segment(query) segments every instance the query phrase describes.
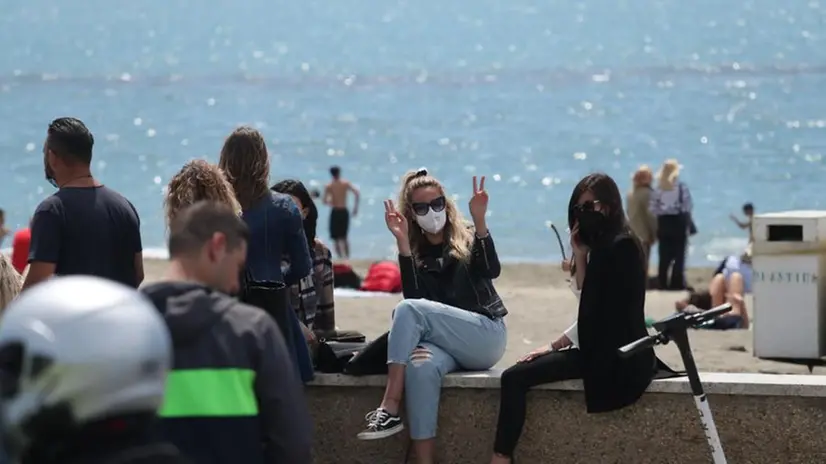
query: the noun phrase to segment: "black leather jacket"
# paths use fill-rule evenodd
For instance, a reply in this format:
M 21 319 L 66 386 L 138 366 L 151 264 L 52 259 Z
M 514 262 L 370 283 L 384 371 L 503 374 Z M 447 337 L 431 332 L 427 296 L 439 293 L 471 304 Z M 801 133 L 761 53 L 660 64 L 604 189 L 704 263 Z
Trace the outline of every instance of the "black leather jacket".
M 436 259 L 424 259 L 419 264 L 410 256 L 399 256 L 399 261 L 404 299 L 429 299 L 481 314 L 493 319 L 504 317 L 508 312 L 494 287 L 492 280 L 500 276 L 501 268 L 492 238 L 489 233 L 485 238 L 475 236 L 470 259 L 465 262 L 449 256 L 445 256 L 441 265 Z

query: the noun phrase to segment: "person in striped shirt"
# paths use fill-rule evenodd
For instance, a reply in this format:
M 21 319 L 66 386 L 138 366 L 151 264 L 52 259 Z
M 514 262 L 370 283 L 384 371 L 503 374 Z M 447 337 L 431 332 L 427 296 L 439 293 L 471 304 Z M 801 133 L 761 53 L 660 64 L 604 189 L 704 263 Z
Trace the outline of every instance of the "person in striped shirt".
M 290 195 L 302 213 L 304 231 L 313 261 L 312 273 L 291 287 L 291 303 L 303 327 L 308 342 L 312 347 L 319 338 L 326 338 L 335 333 L 334 278 L 331 250 L 317 237 L 318 210 L 311 195 L 302 182 L 292 179 L 278 182 L 271 188 L 277 192 Z
M 658 271 L 658 288 L 672 290 L 682 290 L 686 288 L 685 273 L 685 261 L 689 235 L 694 226 L 691 215 L 693 207 L 691 194 L 687 185 L 679 180 L 680 166 L 676 159 L 669 159 L 663 164 L 656 177 L 656 188 L 651 192 L 650 203 L 650 209 L 652 214 L 657 217 L 657 235 L 659 260 Z M 669 277 L 669 268 L 671 272 Z

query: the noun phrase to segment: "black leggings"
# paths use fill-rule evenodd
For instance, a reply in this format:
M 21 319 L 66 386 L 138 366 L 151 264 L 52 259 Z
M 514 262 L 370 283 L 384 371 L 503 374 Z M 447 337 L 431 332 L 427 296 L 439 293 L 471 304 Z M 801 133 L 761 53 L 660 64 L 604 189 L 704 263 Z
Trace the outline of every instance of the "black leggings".
M 527 404 L 526 397 L 528 390 L 532 387 L 543 384 L 572 379 L 578 379 L 582 377 L 581 363 L 581 355 L 579 349 L 571 349 L 549 353 L 526 363 L 517 364 L 504 371 L 501 377 L 501 390 L 500 407 L 494 448 L 494 452 L 505 456 L 512 457 L 524 425 Z
M 686 283 L 684 274 L 686 253 L 688 242 L 688 235 L 685 217 L 680 215 L 665 215 L 658 217 L 658 252 L 659 256 L 658 277 L 658 285 L 660 290 L 682 290 L 686 288 Z M 672 268 L 669 280 L 669 268 Z

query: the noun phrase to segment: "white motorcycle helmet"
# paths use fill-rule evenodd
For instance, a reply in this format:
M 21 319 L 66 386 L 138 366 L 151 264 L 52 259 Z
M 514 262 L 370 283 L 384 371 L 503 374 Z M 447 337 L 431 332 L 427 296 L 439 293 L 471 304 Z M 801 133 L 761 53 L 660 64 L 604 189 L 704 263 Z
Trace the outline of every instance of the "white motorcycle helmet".
M 165 322 L 152 304 L 136 290 L 114 282 L 90 276 L 55 277 L 26 291 L 5 310 L 0 321 L 0 415 L 3 437 L 9 454 L 20 454 L 39 440 L 70 433 L 89 422 L 129 414 L 157 411 L 162 403 L 166 378 L 172 357 L 170 337 Z

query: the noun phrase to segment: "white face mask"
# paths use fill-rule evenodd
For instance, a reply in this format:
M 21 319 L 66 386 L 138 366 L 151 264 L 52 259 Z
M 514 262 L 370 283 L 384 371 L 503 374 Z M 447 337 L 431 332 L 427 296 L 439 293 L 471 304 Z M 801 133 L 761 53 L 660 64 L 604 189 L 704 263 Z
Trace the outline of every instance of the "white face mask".
M 446 223 L 446 209 L 439 212 L 436 212 L 430 207 L 427 214 L 423 216 L 416 215 L 415 218 L 418 225 L 427 232 L 432 234 L 436 234 L 442 231 Z

